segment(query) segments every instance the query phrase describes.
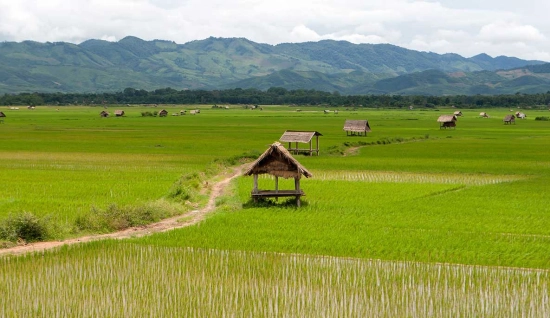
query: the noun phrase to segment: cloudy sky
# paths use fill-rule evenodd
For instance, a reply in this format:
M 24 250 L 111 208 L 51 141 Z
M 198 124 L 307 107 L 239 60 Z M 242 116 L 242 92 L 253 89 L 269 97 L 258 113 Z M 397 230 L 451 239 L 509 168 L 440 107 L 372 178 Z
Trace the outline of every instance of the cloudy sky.
M 256 42 L 274 44 L 285 42 L 317 41 L 324 39 L 344 40 L 354 43 L 389 43 L 411 49 L 441 53 L 456 53 L 468 57 L 484 52 L 494 57 L 503 55 L 550 61 L 550 1 L 544 0 L 433 0 L 417 1 L 395 0 L 276 0 L 269 1 L 252 0 L 0 0 L 0 41 L 16 41 L 31 40 L 43 42 L 61 41 L 79 43 L 90 38 L 116 41 L 130 34 L 146 40 L 158 39 L 169 40 L 181 43 L 211 37 L 244 37 Z

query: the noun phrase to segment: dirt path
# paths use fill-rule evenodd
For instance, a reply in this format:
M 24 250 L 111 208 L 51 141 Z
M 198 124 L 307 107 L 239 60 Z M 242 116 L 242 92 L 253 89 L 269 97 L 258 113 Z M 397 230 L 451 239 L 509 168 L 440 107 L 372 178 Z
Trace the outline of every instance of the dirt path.
M 241 175 L 247 164 L 244 164 L 235 168 L 220 181 L 213 184 L 211 190 L 209 199 L 205 207 L 201 209 L 191 211 L 185 214 L 172 217 L 158 222 L 143 226 L 129 228 L 121 231 L 105 234 L 87 236 L 61 241 L 40 242 L 17 246 L 5 249 L 0 249 L 0 255 L 13 254 L 20 254 L 44 251 L 65 245 L 69 245 L 106 239 L 125 239 L 145 236 L 154 233 L 163 232 L 196 224 L 204 219 L 207 214 L 215 209 L 215 200 L 222 195 L 230 182 L 236 177 Z

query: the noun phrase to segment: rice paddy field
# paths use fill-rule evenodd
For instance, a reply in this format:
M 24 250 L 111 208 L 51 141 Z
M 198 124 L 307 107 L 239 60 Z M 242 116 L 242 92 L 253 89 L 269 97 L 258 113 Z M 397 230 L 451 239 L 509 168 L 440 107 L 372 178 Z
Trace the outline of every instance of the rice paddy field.
M 214 161 L 254 151 L 260 154 L 286 130 L 315 130 L 320 132 L 320 156 L 295 156 L 314 176 L 301 182 L 305 195 L 301 209 L 283 200 L 255 205 L 250 200 L 252 177 L 238 177 L 225 195 L 217 200 L 218 209 L 198 225 L 131 240 L 94 242 L 26 256 L 0 256 L 0 294 L 0 317 L 99 316 L 123 317 L 132 316 L 345 316 L 416 317 L 435 316 L 546 317 L 550 315 L 550 194 L 550 122 L 532 120 L 549 112 L 527 111 L 528 118 L 506 126 L 502 121 L 509 109 L 489 109 L 490 118 L 479 118 L 479 110 L 464 110 L 454 130 L 440 130 L 436 119 L 440 114 L 452 113 L 452 109 L 410 111 L 377 109 L 339 110 L 339 114 L 324 114 L 322 108 L 270 106 L 251 111 L 232 105 L 229 110 L 201 107 L 201 114 L 161 118 L 140 116 L 152 108 L 111 106 L 125 110 L 125 117 L 99 118 L 100 107 L 44 107 L 6 111 L 4 123 L 0 125 L 0 219 L 26 211 L 53 221 L 60 229 L 56 239 L 80 235 L 71 228 L 80 215 L 113 205 L 140 206 L 166 200 L 172 186 L 185 174 L 205 172 Z M 373 131 L 366 137 L 347 137 L 342 129 L 345 119 L 368 119 Z M 260 178 L 260 188 L 274 188 L 274 181 L 266 175 Z M 169 114 L 196 106 L 168 106 Z M 280 188 L 292 188 L 294 180 L 280 180 Z

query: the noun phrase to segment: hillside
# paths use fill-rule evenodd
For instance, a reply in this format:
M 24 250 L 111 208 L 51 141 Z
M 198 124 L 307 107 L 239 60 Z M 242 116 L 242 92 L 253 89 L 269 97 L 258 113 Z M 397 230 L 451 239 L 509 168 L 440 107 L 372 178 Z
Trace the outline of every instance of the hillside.
M 529 61 L 503 56 L 493 58 L 482 53 L 469 59 L 456 54 L 441 54 L 414 51 L 388 44 L 353 44 L 348 42 L 327 40 L 317 42 L 289 43 L 274 45 L 256 43 L 243 38 L 210 38 L 181 44 L 160 40 L 147 41 L 129 36 L 117 42 L 98 40 L 89 40 L 77 45 L 63 42 L 43 43 L 30 41 L 0 43 L 0 93 L 39 92 L 89 92 L 120 91 L 128 87 L 149 90 L 168 87 L 179 89 L 267 88 L 277 86 L 289 89 L 299 88 L 335 91 L 348 94 L 379 93 L 409 94 L 423 91 L 431 94 L 466 93 L 480 90 L 471 87 L 487 85 L 499 92 L 523 91 L 527 92 L 536 91 L 547 84 L 548 66 L 537 67 L 545 62 L 539 61 Z M 528 79 L 519 79 L 517 68 L 524 68 Z

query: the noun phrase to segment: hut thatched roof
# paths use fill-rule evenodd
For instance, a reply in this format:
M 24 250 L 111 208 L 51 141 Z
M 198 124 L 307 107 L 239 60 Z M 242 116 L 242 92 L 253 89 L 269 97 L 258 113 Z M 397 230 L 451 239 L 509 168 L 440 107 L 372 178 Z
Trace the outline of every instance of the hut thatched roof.
M 369 125 L 368 120 L 346 120 L 344 126 L 343 130 L 345 131 L 358 132 L 371 132 L 371 129 Z
M 0 117 L 6 117 L 6 115 L 2 112 L 0 112 Z
M 462 112 L 460 111 L 455 111 L 454 114 L 456 116 L 462 116 Z
M 255 161 L 251 165 L 244 173 L 245 177 L 256 174 L 270 174 L 278 177 L 289 178 L 300 178 L 303 174 L 306 178 L 314 176 L 294 158 L 292 156 L 287 149 L 283 147 L 281 143 L 275 142 Z
M 296 131 L 288 130 L 283 133 L 279 140 L 282 142 L 292 142 L 309 143 L 314 136 L 322 136 L 322 134 L 316 131 Z
M 503 120 L 504 122 L 508 122 L 514 120 L 515 118 L 515 116 L 513 115 L 506 115 Z
M 457 121 L 457 119 L 455 115 L 441 115 L 437 120 L 437 122 L 443 123 L 448 122 L 453 122 Z
M 122 110 L 115 110 L 114 114 L 118 116 L 120 116 L 124 115 L 124 111 Z

